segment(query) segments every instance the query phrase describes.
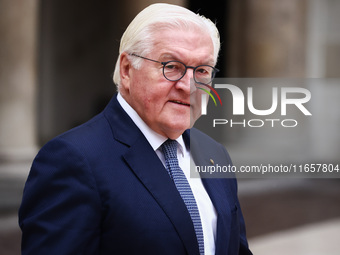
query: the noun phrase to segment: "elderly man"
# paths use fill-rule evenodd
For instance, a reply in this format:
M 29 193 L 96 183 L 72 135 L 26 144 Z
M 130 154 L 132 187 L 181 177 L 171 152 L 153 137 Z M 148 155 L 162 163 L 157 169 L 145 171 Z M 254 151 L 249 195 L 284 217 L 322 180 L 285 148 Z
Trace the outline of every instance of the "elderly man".
M 54 139 L 45 145 L 34 160 L 25 188 L 23 199 L 19 214 L 22 231 L 22 254 L 145 254 L 149 255 L 214 254 L 250 254 L 245 234 L 244 222 L 237 197 L 236 179 L 210 179 L 190 178 L 190 164 L 206 165 L 211 163 L 205 155 L 209 152 L 220 165 L 230 165 L 231 161 L 225 149 L 206 135 L 191 127 L 200 115 L 201 103 L 201 91 L 195 87 L 210 84 L 217 70 L 215 66 L 220 45 L 218 31 L 211 21 L 182 7 L 165 4 L 156 4 L 148 7 L 136 16 L 125 32 L 121 40 L 120 54 L 116 66 L 114 76 L 119 92 L 111 101 L 103 112 L 88 122 Z

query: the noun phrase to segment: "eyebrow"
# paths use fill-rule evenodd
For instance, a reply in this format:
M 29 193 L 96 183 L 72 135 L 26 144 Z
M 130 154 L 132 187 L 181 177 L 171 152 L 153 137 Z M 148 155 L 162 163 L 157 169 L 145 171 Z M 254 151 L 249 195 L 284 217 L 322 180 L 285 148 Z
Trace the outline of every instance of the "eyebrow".
M 174 60 L 182 62 L 185 62 L 183 61 L 179 58 L 170 53 L 165 53 L 160 56 L 160 61 L 164 62 L 164 60 Z M 212 60 L 208 60 L 210 61 L 204 62 L 206 63 L 202 62 L 201 63 L 200 65 L 209 65 L 214 66 L 214 61 Z
M 169 60 L 167 59 L 172 60 L 178 60 L 179 62 L 179 58 L 178 58 L 173 55 L 169 53 L 165 53 L 161 55 L 160 58 L 161 61 L 165 60 Z

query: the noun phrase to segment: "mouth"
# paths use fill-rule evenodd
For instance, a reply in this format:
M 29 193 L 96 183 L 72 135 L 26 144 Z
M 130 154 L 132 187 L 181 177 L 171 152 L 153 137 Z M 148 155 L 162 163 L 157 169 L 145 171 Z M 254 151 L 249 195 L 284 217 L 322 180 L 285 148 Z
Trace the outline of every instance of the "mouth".
M 180 105 L 189 106 L 190 108 L 190 104 L 188 103 L 186 103 L 181 101 L 175 100 L 170 100 L 170 102 L 175 103 Z

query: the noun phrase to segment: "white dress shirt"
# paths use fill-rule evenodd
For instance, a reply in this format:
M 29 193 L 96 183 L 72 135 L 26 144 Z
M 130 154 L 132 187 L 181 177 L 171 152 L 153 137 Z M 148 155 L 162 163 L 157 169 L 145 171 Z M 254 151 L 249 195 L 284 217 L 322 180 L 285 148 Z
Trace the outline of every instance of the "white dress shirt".
M 217 221 L 217 214 L 208 194 L 207 193 L 200 178 L 190 178 L 190 164 L 194 164 L 190 154 L 190 149 L 185 145 L 182 135 L 176 139 L 179 145 L 177 151 L 177 155 L 180 166 L 188 180 L 197 204 L 202 224 L 204 239 L 204 245 L 205 255 L 211 255 L 215 254 L 216 227 Z M 168 138 L 161 135 L 152 130 L 140 117 L 137 113 L 125 100 L 119 92 L 117 98 L 121 106 L 130 117 L 146 138 L 164 165 L 165 165 L 165 159 L 160 147 Z

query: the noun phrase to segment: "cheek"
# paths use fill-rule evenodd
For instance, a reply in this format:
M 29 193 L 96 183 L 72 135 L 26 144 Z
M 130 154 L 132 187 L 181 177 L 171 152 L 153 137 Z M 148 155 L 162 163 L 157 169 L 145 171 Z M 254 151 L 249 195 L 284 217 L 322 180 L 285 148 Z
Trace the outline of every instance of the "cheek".
M 138 113 L 143 116 L 149 118 L 153 118 L 157 116 L 158 116 L 161 109 L 161 103 L 162 95 L 161 95 L 156 91 L 150 87 L 142 86 L 140 86 L 135 88 L 134 95 L 134 100 L 138 105 L 139 110 Z
M 150 89 L 150 88 L 142 92 L 145 94 L 143 95 L 145 110 L 148 111 L 152 111 L 156 116 L 160 115 L 165 108 L 164 108 L 167 101 L 167 86 L 163 86 L 159 85 L 161 86 L 154 87 Z
M 131 84 L 130 93 L 132 96 L 133 105 L 138 108 L 137 113 L 145 119 L 149 120 L 154 119 L 161 118 L 164 114 L 168 114 L 167 108 L 165 108 L 166 103 L 170 92 L 173 87 L 173 84 L 165 79 L 158 69 L 147 70 L 139 70 L 137 71 Z
M 144 99 L 144 109 L 145 113 L 152 112 L 153 112 L 153 111 L 155 104 L 154 99 L 153 101 L 152 96 L 149 97 L 145 96 Z
M 196 112 L 199 112 L 200 114 L 201 110 L 202 98 L 202 94 L 203 94 L 205 93 L 201 90 L 199 90 L 195 93 L 194 97 L 193 102 L 194 109 L 192 109 Z
M 200 91 L 202 90 L 199 90 L 192 96 L 191 101 L 192 106 L 190 110 L 190 125 L 193 126 L 196 121 L 201 115 L 201 99 L 203 93 L 205 93 Z

